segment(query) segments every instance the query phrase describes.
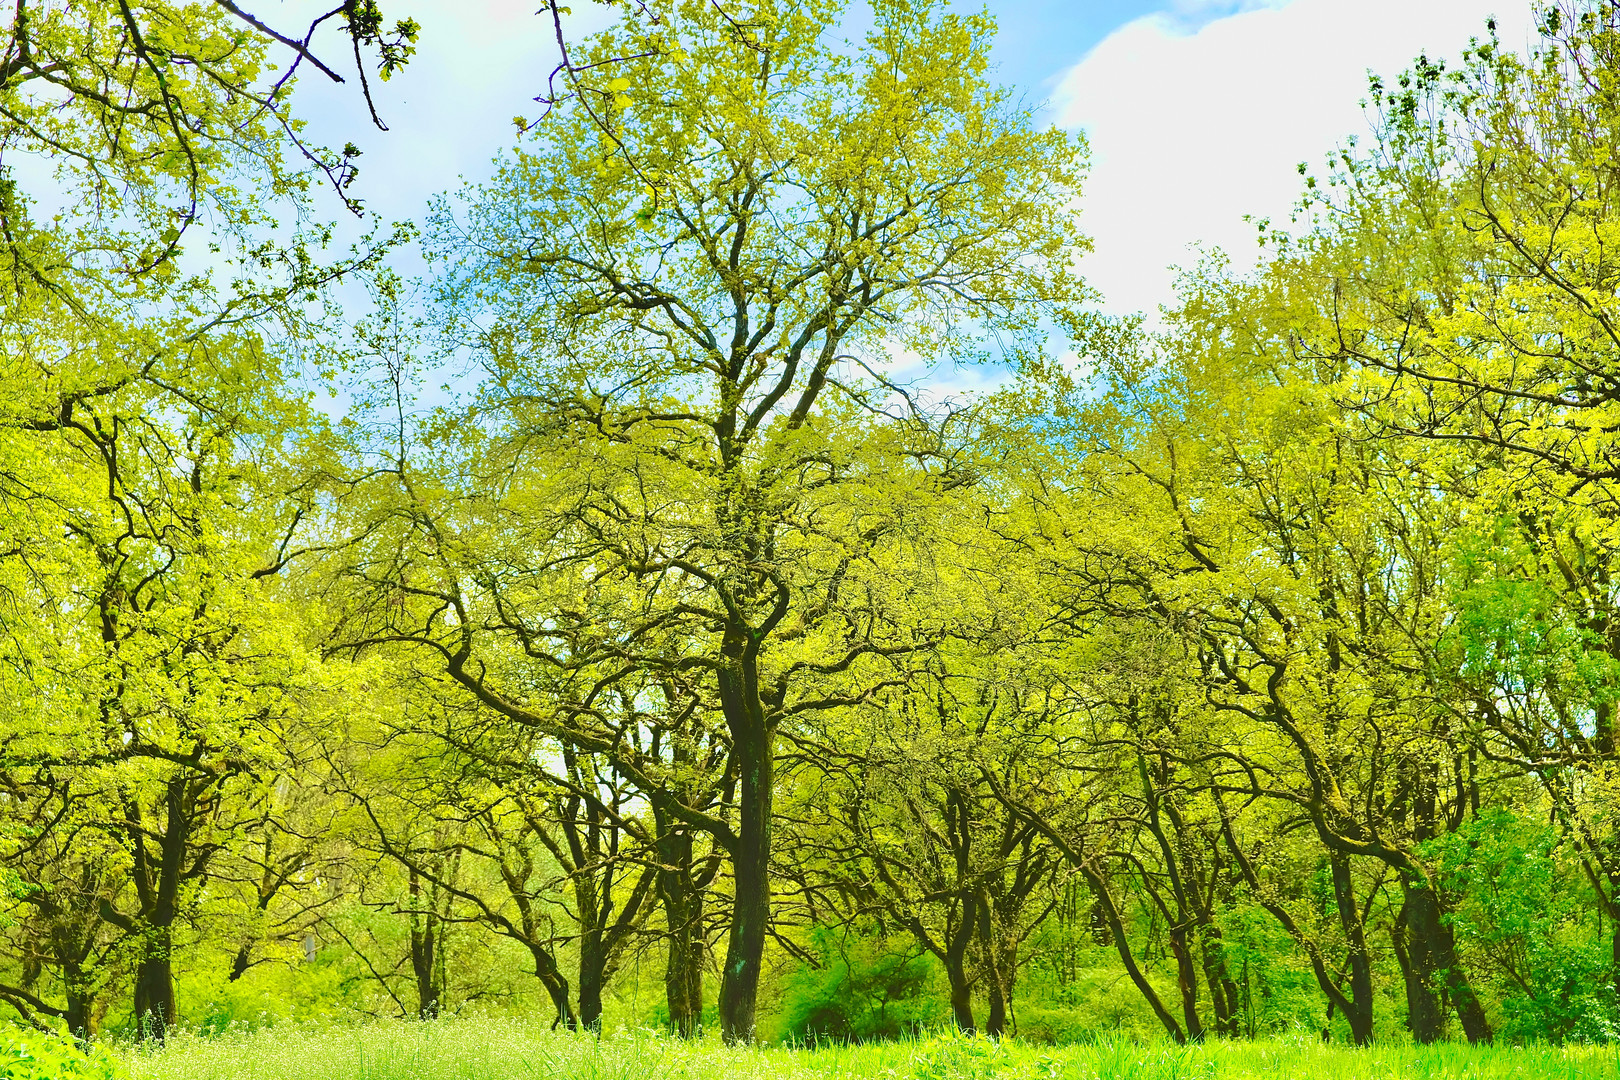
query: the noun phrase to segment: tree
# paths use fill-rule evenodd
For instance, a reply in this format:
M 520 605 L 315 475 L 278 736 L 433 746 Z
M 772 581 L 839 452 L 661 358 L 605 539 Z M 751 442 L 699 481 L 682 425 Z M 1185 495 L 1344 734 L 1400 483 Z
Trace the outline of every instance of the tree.
M 1314 290 L 1322 317 L 1301 348 L 1357 366 L 1362 374 L 1344 386 L 1343 397 L 1384 433 L 1425 441 L 1460 462 L 1452 489 L 1472 507 L 1463 591 L 1455 697 L 1480 753 L 1538 779 L 1600 886 L 1612 930 L 1613 985 L 1620 989 L 1620 836 L 1599 820 L 1617 774 L 1614 704 L 1620 629 L 1609 565 L 1615 548 L 1616 411 L 1620 403 L 1612 354 L 1617 340 L 1613 131 L 1619 106 L 1613 87 L 1620 60 L 1620 19 L 1612 5 L 1562 0 L 1537 6 L 1540 39 L 1528 57 L 1501 48 L 1494 35 L 1475 44 L 1454 71 L 1423 58 L 1393 86 L 1375 83 L 1378 135 L 1365 151 L 1348 152 L 1310 201 L 1319 225 L 1303 239 L 1293 263 L 1302 288 Z M 1575 793 L 1603 790 L 1594 803 Z
M 877 29 L 849 56 L 828 40 L 836 5 L 764 2 L 738 14 L 699 4 L 675 6 L 654 27 L 630 20 L 585 47 L 599 81 L 551 113 L 488 186 L 469 193 L 465 223 L 446 205 L 433 223 L 433 244 L 450 266 L 441 287 L 446 336 L 467 346 L 490 373 L 474 415 L 493 432 L 476 475 L 445 503 L 403 465 L 395 549 L 357 572 L 373 588 L 371 618 L 356 642 L 412 641 L 440 651 L 449 673 L 488 707 L 609 759 L 675 820 L 711 835 L 730 857 L 734 890 L 719 1012 L 727 1040 L 750 1041 L 770 909 L 769 873 L 778 728 L 792 716 L 861 701 L 918 642 L 904 616 L 890 637 L 865 609 L 885 576 L 877 548 L 897 539 L 912 502 L 954 482 L 902 423 L 859 417 L 891 394 L 879 372 L 890 347 L 970 360 L 993 329 L 1013 360 L 1034 358 L 1042 318 L 1065 315 L 1082 294 L 1071 263 L 1084 246 L 1065 209 L 1079 186 L 1079 147 L 1068 135 L 1034 130 L 1030 115 L 984 81 L 988 19 L 941 14 L 931 5 L 879 4 Z M 691 723 L 720 721 L 736 786 L 735 825 L 681 803 L 597 710 L 601 692 L 635 672 L 678 684 L 673 714 L 698 701 Z M 538 697 L 517 659 L 570 681 Z M 381 599 L 403 590 L 426 618 L 409 624 Z M 484 518 L 477 542 L 450 514 Z
M 104 349 L 103 373 L 141 369 L 146 377 L 86 395 L 65 397 L 58 408 L 16 427 L 4 473 L 21 511 L 11 522 L 37 530 L 8 557 L 7 636 L 6 655 L 17 708 L 0 744 L 0 765 L 19 805 L 56 806 L 33 817 L 37 828 L 17 838 L 19 856 L 53 850 L 66 862 L 43 871 L 22 900 L 60 927 L 70 921 L 84 928 L 60 959 L 70 1027 L 86 1016 L 71 987 L 96 981 L 83 969 L 90 954 L 110 952 L 132 972 L 135 1013 L 159 1035 L 176 1020 L 172 961 L 175 930 L 192 919 L 221 852 L 261 828 L 263 813 L 255 790 L 274 782 L 296 709 L 290 698 L 302 662 L 295 619 L 276 624 L 275 571 L 294 549 L 302 507 L 316 493 L 290 479 L 281 431 L 302 425 L 302 402 L 277 396 L 278 372 L 248 335 L 203 339 L 177 356 L 147 357 L 165 327 L 101 338 L 106 326 L 93 323 L 55 337 L 59 345 Z M 185 369 L 190 391 L 182 400 L 159 389 L 169 363 Z M 29 345 L 47 346 L 49 336 L 37 328 Z M 94 942 L 110 930 L 116 943 L 102 950 Z
M 1037 648 L 1028 640 L 1007 640 L 1029 624 L 1028 595 L 1008 584 L 1017 580 L 996 544 L 964 545 L 942 591 L 974 593 L 982 580 L 1004 609 L 976 621 L 975 632 L 964 632 L 968 619 L 953 619 L 961 639 L 932 656 L 933 670 L 916 672 L 903 687 L 853 714 L 821 717 L 791 738 L 805 763 L 794 781 L 791 806 L 793 870 L 811 896 L 810 917 L 855 924 L 867 919 L 907 933 L 944 968 L 954 1022 L 964 1033 L 977 1030 L 972 999 L 977 984 L 988 1005 L 983 1030 L 994 1039 L 1009 1033 L 1022 944 L 1056 905 L 1054 883 L 1060 858 L 1039 829 L 1009 809 L 996 792 L 1022 792 L 1052 762 L 1048 737 L 1056 701 Z M 1020 647 L 1037 655 L 1015 658 Z

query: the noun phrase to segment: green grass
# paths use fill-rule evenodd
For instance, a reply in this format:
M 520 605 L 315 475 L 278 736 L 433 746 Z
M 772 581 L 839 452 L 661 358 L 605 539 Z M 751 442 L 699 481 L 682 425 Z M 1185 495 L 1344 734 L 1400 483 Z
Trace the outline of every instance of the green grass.
M 131 1080 L 847 1080 L 1242 1080 L 1262 1077 L 1307 1080 L 1455 1080 L 1620 1078 L 1620 1050 L 1614 1047 L 1475 1048 L 1451 1044 L 1429 1047 L 1389 1045 L 1361 1051 L 1304 1040 L 1272 1040 L 1181 1048 L 1168 1043 L 1111 1041 L 1059 1048 L 995 1044 L 948 1035 L 890 1044 L 802 1049 L 728 1049 L 711 1040 L 687 1043 L 641 1031 L 610 1035 L 599 1039 L 551 1032 L 540 1026 L 501 1020 L 457 1020 L 432 1023 L 380 1023 L 351 1027 L 287 1026 L 206 1038 L 179 1037 L 160 1049 L 125 1048 L 119 1056 Z

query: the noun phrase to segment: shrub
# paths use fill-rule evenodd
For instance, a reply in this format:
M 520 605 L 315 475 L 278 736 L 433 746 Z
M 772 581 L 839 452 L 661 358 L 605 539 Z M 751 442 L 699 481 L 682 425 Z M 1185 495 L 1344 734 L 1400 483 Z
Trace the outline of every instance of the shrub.
M 932 959 L 881 935 L 863 935 L 854 929 L 818 927 L 812 932 L 812 948 L 820 955 L 818 967 L 805 966 L 787 978 L 782 1011 L 785 1037 L 795 1041 L 865 1041 L 911 1035 L 942 1020 L 942 1005 L 938 997 L 929 993 L 935 975 Z
M 4 1025 L 0 1027 L 0 1080 L 120 1080 L 123 1075 L 111 1057 L 100 1047 L 83 1048 L 72 1038 Z

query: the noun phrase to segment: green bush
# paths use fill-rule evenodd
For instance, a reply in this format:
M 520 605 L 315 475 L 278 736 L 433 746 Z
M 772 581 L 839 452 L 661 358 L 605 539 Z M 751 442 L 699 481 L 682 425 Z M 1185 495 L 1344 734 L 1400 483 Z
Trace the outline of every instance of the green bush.
M 918 1046 L 914 1080 L 997 1080 L 1008 1075 L 1012 1061 L 1007 1047 L 980 1034 L 967 1035 L 951 1029 L 942 1032 Z
M 935 966 L 930 956 L 920 956 L 906 943 L 880 935 L 865 935 L 852 928 L 817 927 L 812 934 L 812 948 L 820 955 L 817 967 L 804 966 L 787 978 L 782 1006 L 783 1036 L 792 1041 L 866 1041 L 911 1035 L 946 1019 L 940 995 L 929 993 L 935 980 Z
M 1613 952 L 1607 934 L 1590 923 L 1578 895 L 1583 885 L 1578 866 L 1562 852 L 1560 834 L 1554 826 L 1501 809 L 1487 811 L 1426 846 L 1426 853 L 1437 860 L 1452 901 L 1451 919 L 1462 953 L 1478 962 L 1502 1004 L 1497 1033 L 1513 1043 L 1611 1042 L 1620 1034 L 1620 1003 L 1615 1000 L 1612 982 Z
M 83 1048 L 69 1037 L 38 1032 L 6 1025 L 0 1027 L 0 1080 L 121 1080 L 123 1075 L 111 1057 L 100 1047 Z

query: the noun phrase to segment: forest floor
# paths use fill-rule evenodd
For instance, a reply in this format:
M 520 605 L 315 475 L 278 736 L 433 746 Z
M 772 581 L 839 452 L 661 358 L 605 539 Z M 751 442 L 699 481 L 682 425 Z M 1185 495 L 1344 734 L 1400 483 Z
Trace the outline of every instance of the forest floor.
M 542 1027 L 513 1021 L 455 1020 L 430 1023 L 377 1023 L 353 1027 L 286 1026 L 221 1036 L 176 1038 L 160 1050 L 127 1049 L 119 1055 L 131 1080 L 1111 1080 L 1245 1080 L 1249 1078 L 1316 1080 L 1460 1080 L 1620 1078 L 1620 1047 L 1472 1047 L 1456 1044 L 1421 1047 L 1394 1044 L 1359 1050 L 1302 1039 L 1212 1043 L 1191 1047 L 1120 1040 L 1061 1047 L 993 1043 L 947 1035 L 895 1043 L 813 1048 L 728 1049 L 709 1039 L 686 1043 L 644 1032 L 592 1037 L 549 1032 Z

